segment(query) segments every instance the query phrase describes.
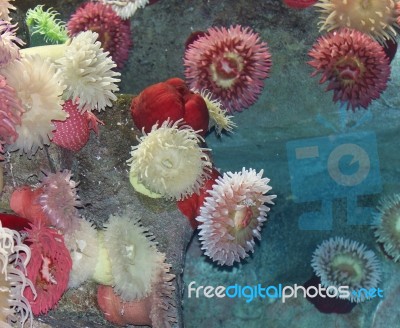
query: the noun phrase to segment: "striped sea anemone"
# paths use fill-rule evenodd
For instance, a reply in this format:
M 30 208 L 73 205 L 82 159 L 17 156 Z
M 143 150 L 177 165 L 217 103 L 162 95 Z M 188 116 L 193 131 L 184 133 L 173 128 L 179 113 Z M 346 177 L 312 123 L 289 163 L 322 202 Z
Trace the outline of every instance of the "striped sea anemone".
M 4 67 L 9 63 L 16 59 L 20 58 L 19 47 L 25 44 L 21 39 L 16 36 L 16 25 L 12 25 L 8 22 L 0 20 L 0 68 Z
M 384 249 L 388 256 L 390 256 L 396 262 L 400 260 L 400 194 L 395 195 L 384 199 L 380 201 L 378 208 L 378 212 L 375 218 L 376 220 L 374 228 L 375 232 L 374 233 L 376 237 L 378 242 L 382 244 Z
M 156 280 L 158 269 L 163 262 L 164 258 L 157 250 L 153 235 L 149 232 L 147 228 L 143 227 L 139 219 L 130 215 L 124 214 L 122 215 L 111 215 L 108 221 L 105 225 L 104 240 L 104 244 L 107 249 L 112 273 L 114 290 L 123 300 L 128 301 L 140 299 L 149 295 L 153 284 Z
M 130 20 L 124 20 L 120 18 L 111 6 L 98 2 L 87 2 L 80 6 L 71 17 L 67 25 L 70 35 L 75 36 L 80 32 L 90 30 L 97 33 L 99 35 L 98 39 L 101 43 L 104 50 L 110 53 L 113 60 L 117 65 L 118 68 L 122 68 L 129 57 L 129 52 L 132 46 L 132 39 L 130 27 Z M 122 4 L 125 2 L 115 1 L 116 4 Z
M 130 172 L 131 176 L 137 177 L 138 181 L 151 191 L 170 199 L 182 199 L 199 190 L 211 169 L 211 163 L 208 156 L 204 153 L 209 149 L 201 148 L 198 144 L 204 140 L 190 127 L 183 124 L 182 119 L 173 123 L 167 120 L 160 125 L 155 124 L 150 132 L 147 135 L 143 130 L 143 135 L 140 139 L 140 143 L 132 148 L 131 157 L 128 161 L 131 167 Z
M 220 265 L 233 265 L 234 262 L 239 262 L 248 256 L 248 252 L 254 252 L 255 238 L 261 239 L 260 231 L 270 209 L 266 204 L 273 204 L 272 200 L 277 196 L 273 195 L 265 195 L 272 189 L 268 184 L 269 178 L 262 178 L 263 170 L 258 173 L 253 169 L 246 170 L 244 167 L 241 172 L 234 173 L 230 172 L 224 173 L 223 176 L 218 178 L 210 191 L 208 191 L 210 196 L 205 198 L 205 202 L 200 209 L 200 215 L 195 219 L 200 222 L 199 229 L 199 234 L 203 249 L 205 254 Z
M 396 7 L 396 2 L 392 0 L 370 0 L 366 1 L 362 0 L 319 0 L 315 5 L 319 10 L 321 14 L 320 19 L 321 30 L 325 30 L 329 31 L 343 27 L 355 29 L 361 32 L 369 35 L 381 43 L 385 42 L 389 39 L 394 39 L 397 34 L 396 29 L 399 27 L 396 21 L 397 16 Z
M 271 66 L 271 57 L 266 43 L 260 41 L 259 35 L 249 28 L 236 25 L 229 28 L 221 27 L 212 27 L 207 30 L 204 36 L 201 36 L 189 45 L 184 56 L 185 76 L 191 89 L 200 90 L 207 89 L 218 99 L 229 112 L 240 111 L 250 106 L 256 101 L 264 86 L 263 80 L 268 77 Z
M 71 231 L 78 227 L 80 219 L 77 207 L 82 206 L 76 189 L 77 183 L 71 179 L 72 175 L 71 171 L 67 170 L 63 170 L 62 172 L 54 173 L 47 173 L 45 177 L 42 180 L 40 187 L 42 191 L 38 200 L 43 210 L 49 219 L 51 225 L 64 232 Z
M 363 288 L 365 289 L 376 288 L 380 280 L 381 273 L 380 268 L 380 264 L 376 256 L 373 251 L 367 250 L 366 246 L 358 242 L 340 237 L 336 237 L 322 242 L 313 253 L 311 264 L 316 275 L 320 277 L 321 283 L 324 287 L 333 286 L 349 286 L 350 291 L 358 291 Z M 362 302 L 370 297 L 361 291 L 358 296 L 357 293 L 351 293 L 348 299 L 352 302 Z
M 332 89 L 334 93 L 333 98 L 334 102 L 340 101 L 346 104 L 348 109 L 354 110 L 360 107 L 367 108 L 372 100 L 379 98 L 382 92 L 386 89 L 388 80 L 390 75 L 390 69 L 389 60 L 380 44 L 367 35 L 356 30 L 344 28 L 338 31 L 335 31 L 323 36 L 318 39 L 309 53 L 312 60 L 307 63 L 316 69 L 312 74 L 312 76 L 322 73 L 320 83 L 328 82 L 327 91 Z
M 12 323 L 18 323 L 20 327 L 23 327 L 25 322 L 29 320 L 32 326 L 32 311 L 29 302 L 23 295 L 23 291 L 29 289 L 33 296 L 37 295 L 32 283 L 26 276 L 26 267 L 31 257 L 31 253 L 29 247 L 23 244 L 21 236 L 17 231 L 3 227 L 0 220 L 0 311 L 0 326 L 3 328 L 11 328 Z
M 21 117 L 21 125 L 16 125 L 16 130 L 18 137 L 14 143 L 9 146 L 9 151 L 18 150 L 22 153 L 25 152 L 29 154 L 33 154 L 45 144 L 49 144 L 54 128 L 53 120 L 65 120 L 67 115 L 62 109 L 62 105 L 63 101 L 61 97 L 65 88 L 62 82 L 62 77 L 59 70 L 51 63 L 49 59 L 44 59 L 37 55 L 33 56 L 27 55 L 20 60 L 14 61 L 1 70 L 1 74 L 6 78 L 8 85 L 12 87 L 15 91 L 22 104 L 25 111 Z
M 67 86 L 64 96 L 69 99 L 78 104 L 78 109 L 82 111 L 96 109 L 99 111 L 104 110 L 106 106 L 112 106 L 112 101 L 118 99 L 114 93 L 119 90 L 117 83 L 121 80 L 117 78 L 121 74 L 112 70 L 117 66 L 108 55 L 108 52 L 104 52 L 100 42 L 97 40 L 98 34 L 91 31 L 86 31 L 75 36 L 65 50 L 64 56 L 56 61 L 62 73 L 62 75 Z

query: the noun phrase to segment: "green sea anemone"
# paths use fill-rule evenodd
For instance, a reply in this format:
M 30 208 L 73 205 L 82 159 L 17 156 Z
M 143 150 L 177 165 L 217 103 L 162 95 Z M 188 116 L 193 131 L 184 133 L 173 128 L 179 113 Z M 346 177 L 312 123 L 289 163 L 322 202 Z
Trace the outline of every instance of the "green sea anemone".
M 26 16 L 26 22 L 30 30 L 31 35 L 38 34 L 42 35 L 45 41 L 49 43 L 64 43 L 68 40 L 68 36 L 66 28 L 64 22 L 55 17 L 60 14 L 51 8 L 45 11 L 43 9 L 43 5 L 39 5 L 32 9 L 28 9 Z

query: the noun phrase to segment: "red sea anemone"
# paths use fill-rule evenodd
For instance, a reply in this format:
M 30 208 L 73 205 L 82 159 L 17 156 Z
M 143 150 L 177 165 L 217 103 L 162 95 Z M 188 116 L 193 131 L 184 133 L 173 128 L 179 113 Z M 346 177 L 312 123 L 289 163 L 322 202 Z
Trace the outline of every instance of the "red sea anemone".
M 288 7 L 294 9 L 304 9 L 309 7 L 315 4 L 318 0 L 283 0 L 284 4 Z
M 129 52 L 132 45 L 132 40 L 130 28 L 130 20 L 124 20 L 120 18 L 110 6 L 97 2 L 87 2 L 77 9 L 70 19 L 67 25 L 67 29 L 72 36 L 74 36 L 80 32 L 90 30 L 99 34 L 99 39 L 105 51 L 109 51 L 112 58 L 117 65 L 118 68 L 122 68 L 129 57 Z
M 266 43 L 260 41 L 260 36 L 249 28 L 238 25 L 227 28 L 212 27 L 207 30 L 205 35 L 199 38 L 189 45 L 184 57 L 185 75 L 191 89 L 200 90 L 207 89 L 219 100 L 229 112 L 240 111 L 250 106 L 256 101 L 264 86 L 263 80 L 268 77 L 271 66 L 271 57 Z
M 312 76 L 322 73 L 320 83 L 329 82 L 326 90 L 334 90 L 333 102 L 339 101 L 347 104 L 347 108 L 357 109 L 359 107 L 367 108 L 371 101 L 379 98 L 381 93 L 386 89 L 388 80 L 390 75 L 390 69 L 389 60 L 380 44 L 367 35 L 355 30 L 347 29 L 348 28 L 333 32 L 321 37 L 317 40 L 309 54 L 313 59 L 307 63 L 316 69 L 312 74 Z
M 70 254 L 64 243 L 63 236 L 58 233 L 55 229 L 43 226 L 39 224 L 32 224 L 31 227 L 25 230 L 28 235 L 26 241 L 31 250 L 31 259 L 27 267 L 27 276 L 33 283 L 37 293 L 36 299 L 31 290 L 25 288 L 24 295 L 29 301 L 34 315 L 38 315 L 46 313 L 55 306 L 67 288 L 69 279 L 69 275 L 72 267 L 72 262 Z
M 152 85 L 144 89 L 138 96 L 133 99 L 131 106 L 131 112 L 133 120 L 137 128 L 141 130 L 144 129 L 144 133 L 149 133 L 155 123 L 162 123 L 168 119 L 173 123 L 183 118 L 186 124 L 190 126 L 202 136 L 204 137 L 208 130 L 209 120 L 209 115 L 206 103 L 201 96 L 190 91 L 183 80 L 176 78 L 171 78 L 169 80 Z

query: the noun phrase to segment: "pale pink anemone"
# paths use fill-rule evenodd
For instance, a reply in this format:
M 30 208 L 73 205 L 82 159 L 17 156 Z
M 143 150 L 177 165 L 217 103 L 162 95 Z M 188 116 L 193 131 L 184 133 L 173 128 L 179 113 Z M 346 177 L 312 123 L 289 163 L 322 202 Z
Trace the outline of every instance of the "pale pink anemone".
M 11 19 L 9 15 L 10 11 L 10 10 L 14 10 L 16 9 L 15 6 L 11 5 L 10 2 L 15 0 L 0 0 L 0 19 L 6 21 L 10 21 Z
M 309 54 L 313 59 L 307 63 L 316 69 L 311 75 L 323 74 L 319 83 L 329 82 L 326 90 L 334 90 L 333 101 L 335 102 L 339 101 L 346 104 L 347 108 L 354 110 L 360 107 L 367 108 L 370 104 L 372 100 L 379 98 L 382 92 L 386 89 L 388 80 L 390 75 L 390 62 L 381 45 L 376 41 L 367 35 L 355 30 L 345 28 L 327 34 L 321 37 L 317 40 Z
M 12 25 L 8 22 L 0 20 L 0 68 L 4 67 L 9 63 L 16 59 L 20 58 L 19 47 L 25 44 L 21 39 L 16 36 L 16 25 Z
M 46 314 L 51 309 L 55 307 L 61 297 L 68 287 L 69 276 L 72 266 L 72 260 L 69 252 L 64 243 L 63 236 L 58 233 L 56 229 L 44 226 L 40 224 L 32 224 L 31 227 L 25 230 L 28 235 L 26 241 L 31 250 L 31 259 L 27 267 L 27 276 L 33 283 L 37 293 L 37 297 L 35 297 L 31 290 L 24 289 L 24 295 L 29 301 L 34 315 Z
M 81 203 L 76 189 L 77 183 L 71 179 L 72 175 L 71 171 L 67 170 L 63 170 L 62 172 L 54 173 L 47 173 L 43 179 L 39 188 L 41 188 L 42 192 L 39 198 L 39 202 L 43 210 L 50 221 L 51 225 L 64 232 L 72 231 L 79 227 L 80 218 L 77 208 L 81 206 Z
M 18 137 L 18 134 L 16 130 L 16 126 L 21 124 L 21 116 L 24 112 L 24 110 L 21 102 L 17 96 L 15 91 L 12 87 L 8 85 L 5 78 L 0 74 L 0 161 L 2 158 L 1 154 L 3 151 L 3 144 L 11 144 L 15 142 Z
M 269 76 L 271 65 L 271 56 L 266 43 L 260 41 L 260 36 L 248 27 L 237 25 L 229 28 L 221 27 L 212 27 L 207 30 L 204 36 L 200 37 L 190 44 L 184 55 L 185 76 L 190 88 L 201 91 L 205 89 L 212 93 L 215 100 L 219 100 L 229 112 L 240 111 L 255 103 L 264 86 L 263 80 Z
M 255 238 L 261 239 L 260 231 L 270 209 L 266 204 L 273 204 L 272 200 L 277 196 L 273 195 L 265 195 L 272 189 L 268 184 L 269 178 L 262 178 L 263 170 L 258 173 L 253 169 L 246 170 L 244 167 L 241 172 L 234 173 L 230 172 L 224 173 L 223 176 L 218 178 L 209 193 L 210 196 L 205 198 L 204 204 L 200 209 L 200 215 L 195 219 L 200 222 L 199 228 L 199 234 L 203 249 L 206 255 L 221 265 L 233 265 L 234 262 L 239 262 L 248 256 L 248 252 L 254 252 Z

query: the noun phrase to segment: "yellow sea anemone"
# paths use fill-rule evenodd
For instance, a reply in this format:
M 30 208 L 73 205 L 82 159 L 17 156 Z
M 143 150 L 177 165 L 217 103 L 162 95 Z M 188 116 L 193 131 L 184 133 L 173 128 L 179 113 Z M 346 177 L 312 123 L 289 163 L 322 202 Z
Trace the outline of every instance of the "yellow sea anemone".
M 130 172 L 131 176 L 137 176 L 139 182 L 152 192 L 159 194 L 167 198 L 180 200 L 199 190 L 211 169 L 212 165 L 206 153 L 209 149 L 201 148 L 198 144 L 204 140 L 190 127 L 182 124 L 182 119 L 174 123 L 165 120 L 161 125 L 155 124 L 147 135 L 143 130 L 143 135 L 140 139 L 140 143 L 136 146 L 132 146 L 131 157 L 128 161 L 131 167 Z
M 37 55 L 32 56 L 26 55 L 20 60 L 14 61 L 1 70 L 1 74 L 7 79 L 7 83 L 16 91 L 18 97 L 21 101 L 25 112 L 21 117 L 21 125 L 15 127 L 18 134 L 17 140 L 9 146 L 9 151 L 18 150 L 32 155 L 45 144 L 49 144 L 52 137 L 52 132 L 55 128 L 53 120 L 63 121 L 67 118 L 67 114 L 62 109 L 63 101 L 61 97 L 65 88 L 60 72 L 52 62 L 48 59 L 44 59 Z
M 355 29 L 360 31 L 369 35 L 381 43 L 385 43 L 385 40 L 392 39 L 394 40 L 397 33 L 396 30 L 398 27 L 396 20 L 397 16 L 396 11 L 396 2 L 392 0 L 319 0 L 315 5 L 319 10 L 321 14 L 320 19 L 321 30 L 325 30 L 329 31 L 343 27 Z
M 393 196 L 382 200 L 381 201 L 378 207 L 378 212 L 375 218 L 376 219 L 375 234 L 379 243 L 382 243 L 384 249 L 386 253 L 396 261 L 396 262 L 400 260 L 400 195 L 398 194 Z
M 148 296 L 157 277 L 158 268 L 162 265 L 164 258 L 157 250 L 153 235 L 143 226 L 138 218 L 124 214 L 122 215 L 111 215 L 108 221 L 105 225 L 104 240 L 104 245 L 108 251 L 113 281 L 114 291 L 126 301 L 130 301 Z

